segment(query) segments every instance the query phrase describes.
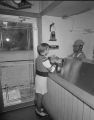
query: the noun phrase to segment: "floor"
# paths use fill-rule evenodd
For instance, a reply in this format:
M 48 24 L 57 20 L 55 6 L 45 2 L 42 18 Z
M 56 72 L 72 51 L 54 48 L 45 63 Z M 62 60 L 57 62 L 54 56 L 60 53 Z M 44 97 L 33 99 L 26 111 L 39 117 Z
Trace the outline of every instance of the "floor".
M 52 120 L 50 116 L 41 117 L 37 115 L 36 116 L 35 110 L 35 106 L 33 105 L 34 106 L 27 107 L 12 111 L 4 113 L 0 115 L 0 120 Z

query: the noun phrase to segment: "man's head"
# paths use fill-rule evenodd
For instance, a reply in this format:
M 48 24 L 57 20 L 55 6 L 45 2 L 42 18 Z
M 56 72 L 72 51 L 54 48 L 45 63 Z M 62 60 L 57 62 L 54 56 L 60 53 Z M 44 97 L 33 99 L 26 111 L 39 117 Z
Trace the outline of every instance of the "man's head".
M 84 43 L 81 39 L 79 39 L 75 41 L 73 47 L 73 51 L 77 53 L 78 52 L 82 51 Z

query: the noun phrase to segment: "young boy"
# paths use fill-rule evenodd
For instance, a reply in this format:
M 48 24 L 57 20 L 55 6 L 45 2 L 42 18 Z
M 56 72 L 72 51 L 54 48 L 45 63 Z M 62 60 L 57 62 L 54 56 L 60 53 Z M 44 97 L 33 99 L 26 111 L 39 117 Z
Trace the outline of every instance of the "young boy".
M 36 59 L 36 72 L 35 83 L 36 101 L 36 113 L 41 116 L 44 116 L 48 114 L 44 112 L 42 108 L 42 103 L 43 97 L 47 92 L 47 82 L 48 72 L 53 72 L 55 69 L 55 65 L 51 65 L 51 64 L 47 56 L 49 52 L 49 45 L 46 43 L 40 43 L 42 44 L 38 45 L 37 50 L 39 55 Z

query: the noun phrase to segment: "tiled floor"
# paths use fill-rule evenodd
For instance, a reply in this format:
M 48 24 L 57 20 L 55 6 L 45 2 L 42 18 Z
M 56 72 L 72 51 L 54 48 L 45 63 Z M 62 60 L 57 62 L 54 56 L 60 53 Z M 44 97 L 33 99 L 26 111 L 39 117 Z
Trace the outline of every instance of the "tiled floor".
M 16 110 L 4 113 L 0 115 L 0 120 L 52 120 L 50 116 L 42 117 L 41 117 L 37 115 L 36 116 L 35 110 L 35 106 L 33 106 L 29 107 L 23 108 Z

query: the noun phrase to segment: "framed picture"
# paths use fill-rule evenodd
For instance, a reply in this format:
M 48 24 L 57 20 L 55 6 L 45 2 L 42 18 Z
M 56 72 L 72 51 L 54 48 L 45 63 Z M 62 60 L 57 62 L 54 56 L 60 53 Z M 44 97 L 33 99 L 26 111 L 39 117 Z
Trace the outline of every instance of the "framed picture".
M 48 41 L 56 41 L 57 40 L 56 37 L 56 32 L 55 23 L 51 23 L 53 24 L 50 24 L 50 40 Z

